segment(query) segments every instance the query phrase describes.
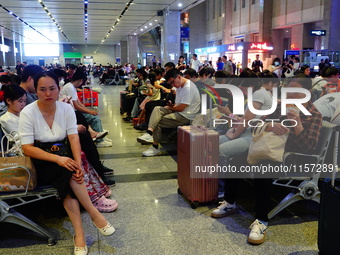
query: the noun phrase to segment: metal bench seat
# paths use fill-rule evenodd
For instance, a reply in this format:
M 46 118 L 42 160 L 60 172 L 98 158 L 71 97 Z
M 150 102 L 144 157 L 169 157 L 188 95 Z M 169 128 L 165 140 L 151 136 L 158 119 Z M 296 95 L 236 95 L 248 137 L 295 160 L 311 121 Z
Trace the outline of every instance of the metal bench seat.
M 26 167 L 22 166 L 14 166 L 16 167 L 1 168 L 0 172 L 12 169 L 19 168 L 25 169 L 28 173 L 28 177 L 29 176 L 25 191 L 18 191 L 0 192 L 0 222 L 4 222 L 16 224 L 25 228 L 33 231 L 48 238 L 48 245 L 54 245 L 56 242 L 52 234 L 34 222 L 15 210 L 15 208 L 24 205 L 36 202 L 45 199 L 53 197 L 58 197 L 58 191 L 50 186 L 38 187 L 31 191 L 28 190 L 28 185 L 30 181 L 30 175 L 29 171 Z

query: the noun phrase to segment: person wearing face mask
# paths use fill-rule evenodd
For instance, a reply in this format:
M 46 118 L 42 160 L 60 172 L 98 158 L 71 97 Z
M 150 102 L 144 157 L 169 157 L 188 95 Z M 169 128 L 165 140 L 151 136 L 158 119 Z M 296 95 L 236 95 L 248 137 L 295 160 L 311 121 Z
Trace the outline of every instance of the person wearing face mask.
M 274 59 L 272 65 L 271 64 L 269 68 L 268 68 L 270 72 L 274 73 L 279 77 L 281 77 L 281 62 L 280 57 L 279 59 L 278 57 Z
M 60 88 L 62 88 L 65 83 L 65 80 L 67 76 L 67 74 L 64 70 L 60 69 L 53 69 L 52 72 L 58 77 L 59 83 Z

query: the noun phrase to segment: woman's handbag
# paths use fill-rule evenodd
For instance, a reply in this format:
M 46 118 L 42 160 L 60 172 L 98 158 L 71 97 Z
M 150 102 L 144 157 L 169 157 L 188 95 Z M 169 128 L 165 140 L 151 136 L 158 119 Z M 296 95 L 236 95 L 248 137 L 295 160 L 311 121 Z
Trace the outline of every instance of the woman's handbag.
M 35 169 L 30 157 L 24 156 L 21 150 L 21 146 L 20 141 L 17 136 L 12 133 L 3 136 L 1 140 L 1 146 L 2 154 L 0 158 L 0 192 L 7 191 L 32 190 L 36 187 L 37 181 L 37 177 Z M 7 145 L 5 149 L 4 142 L 7 138 Z
M 283 156 L 285 148 L 285 145 L 289 135 L 289 131 L 282 135 L 278 135 L 272 132 L 265 131 L 266 128 L 270 123 L 263 124 L 265 125 L 255 127 L 252 133 L 253 135 L 253 139 L 249 147 L 248 155 L 247 160 L 249 164 L 253 165 L 258 163 L 263 160 L 269 160 L 279 162 L 283 162 Z
M 294 77 L 294 73 L 293 70 L 288 68 L 287 71 L 284 72 L 284 74 L 286 78 L 290 78 Z
M 64 140 L 55 142 L 41 142 L 37 140 L 34 141 L 34 146 L 35 146 L 49 153 L 59 155 L 59 156 L 72 157 L 72 153 L 69 142 L 67 136 Z

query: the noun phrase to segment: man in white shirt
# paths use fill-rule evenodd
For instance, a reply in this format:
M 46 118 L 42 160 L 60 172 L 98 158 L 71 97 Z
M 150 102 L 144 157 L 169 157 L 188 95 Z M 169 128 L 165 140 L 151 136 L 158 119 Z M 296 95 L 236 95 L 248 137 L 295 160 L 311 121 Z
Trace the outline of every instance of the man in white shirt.
M 197 59 L 197 55 L 195 54 L 193 54 L 193 56 L 190 63 L 191 63 L 191 66 L 190 67 L 196 71 L 197 73 L 198 71 L 202 65 L 202 63 Z
M 222 58 L 223 63 L 224 61 L 224 70 L 228 72 L 229 74 L 233 74 L 233 70 L 232 63 L 229 61 L 227 61 L 227 57 L 224 55 Z
M 74 108 L 83 114 L 86 120 L 91 126 L 94 131 L 98 132 L 102 132 L 104 131 L 101 123 L 100 117 L 99 117 L 97 112 L 93 110 L 91 110 L 85 107 L 80 101 L 77 94 L 76 88 L 82 85 L 84 80 L 85 78 L 86 80 L 86 76 L 82 71 L 78 70 L 72 75 L 71 82 L 70 82 L 63 86 L 63 88 L 60 93 L 60 96 L 64 96 L 64 95 L 72 98 L 72 102 L 74 106 Z M 102 139 L 104 140 L 100 140 L 96 143 L 97 147 L 111 147 L 113 142 L 107 139 Z
M 137 141 L 143 144 L 148 144 L 152 143 L 152 146 L 147 150 L 142 153 L 145 156 L 154 156 L 162 154 L 158 146 L 161 140 L 161 128 L 175 128 L 182 125 L 189 125 L 199 111 L 200 109 L 200 97 L 199 92 L 194 83 L 180 75 L 178 69 L 171 69 L 165 74 L 165 78 L 168 84 L 173 85 L 176 89 L 176 95 L 175 104 L 169 104 L 164 107 L 156 106 L 151 115 L 147 132 L 142 136 L 137 138 Z

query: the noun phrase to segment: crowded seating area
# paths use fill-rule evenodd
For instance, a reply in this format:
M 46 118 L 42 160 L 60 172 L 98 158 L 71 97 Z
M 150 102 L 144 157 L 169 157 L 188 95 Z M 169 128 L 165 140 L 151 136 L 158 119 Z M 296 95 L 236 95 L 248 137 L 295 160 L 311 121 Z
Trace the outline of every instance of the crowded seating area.
M 52 65 L 41 67 L 37 65 L 26 65 L 17 73 L 3 72 L 1 76 L 0 111 L 2 158 L 20 159 L 19 168 L 3 161 L 0 171 L 0 228 L 18 225 L 23 234 L 18 235 L 17 226 L 0 235 L 0 247 L 7 254 L 14 250 L 22 251 L 24 246 L 41 248 L 46 238 L 50 250 L 60 247 L 60 252 L 79 254 L 86 254 L 103 250 L 109 254 L 142 254 L 132 252 L 138 248 L 149 254 L 182 254 L 183 248 L 199 254 L 279 254 L 271 251 L 284 250 L 282 254 L 317 253 L 317 230 L 320 196 L 324 180 L 330 177 L 338 162 L 337 150 L 340 119 L 340 86 L 338 68 L 330 66 L 324 67 L 318 76 L 311 79 L 308 66 L 300 66 L 297 57 L 283 66 L 279 57 L 268 68 L 255 66 L 236 71 L 231 64 L 227 66 L 219 59 L 217 69 L 208 64 L 187 65 L 181 55 L 177 64 L 169 62 L 162 66 L 138 67 L 129 63 L 122 65 Z M 197 179 L 191 176 L 196 166 L 239 169 L 265 165 L 274 167 L 293 166 L 297 169 L 301 166 L 307 167 L 306 175 L 289 176 L 283 172 L 272 175 L 260 173 L 240 175 L 231 172 L 207 173 Z M 270 156 L 271 148 L 261 151 L 261 155 L 253 156 L 253 148 L 266 146 L 274 138 L 255 146 L 256 130 L 263 127 L 262 133 L 271 133 L 283 139 L 279 152 L 279 159 Z M 197 199 L 181 185 L 190 186 L 194 193 L 212 193 L 209 199 Z M 205 134 L 209 145 L 197 143 L 199 134 Z M 327 169 L 321 175 L 311 168 L 313 164 Z M 187 248 L 185 237 L 189 232 L 194 244 Z M 12 171 L 18 171 L 24 181 L 11 178 Z M 186 181 L 180 179 L 182 170 L 187 173 Z M 25 240 L 22 245 L 11 246 L 17 240 Z M 195 186 L 199 181 L 208 187 Z M 31 163 L 24 166 L 22 158 Z M 190 144 L 185 150 L 179 146 Z M 182 133 L 188 131 L 189 138 Z M 155 253 L 149 252 L 153 246 Z M 297 191 L 289 193 L 292 188 Z

